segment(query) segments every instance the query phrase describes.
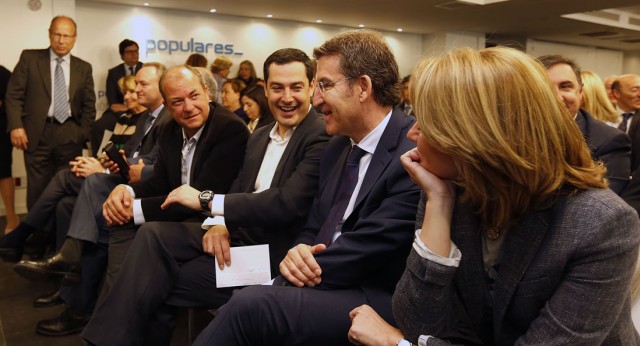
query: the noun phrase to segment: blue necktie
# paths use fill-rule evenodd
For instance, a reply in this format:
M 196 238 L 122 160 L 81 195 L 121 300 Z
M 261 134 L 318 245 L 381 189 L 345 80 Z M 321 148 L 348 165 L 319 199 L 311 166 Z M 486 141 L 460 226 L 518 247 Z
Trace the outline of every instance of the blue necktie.
M 65 60 L 59 57 L 55 59 L 57 62 L 55 70 L 54 79 L 54 111 L 53 115 L 60 123 L 64 123 L 68 119 L 69 115 L 69 111 L 68 94 L 63 70 L 61 64 Z
M 627 124 L 630 117 L 633 116 L 634 113 L 628 112 L 630 113 L 623 113 L 622 116 L 622 121 L 617 128 L 626 133 L 628 128 Z
M 358 181 L 359 169 L 359 164 L 360 160 L 366 152 L 357 146 L 353 146 L 347 158 L 340 180 L 336 197 L 327 217 L 316 237 L 316 244 L 323 243 L 328 246 L 332 243 L 334 233 L 342 226 L 342 220 L 350 200 Z

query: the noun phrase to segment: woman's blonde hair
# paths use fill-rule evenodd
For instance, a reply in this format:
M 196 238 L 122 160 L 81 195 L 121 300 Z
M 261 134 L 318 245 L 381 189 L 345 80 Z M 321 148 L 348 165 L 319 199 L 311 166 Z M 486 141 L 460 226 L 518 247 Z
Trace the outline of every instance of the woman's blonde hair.
M 619 116 L 609 99 L 604 84 L 598 75 L 591 71 L 583 70 L 581 74 L 583 85 L 583 90 L 582 107 L 598 120 L 610 122 L 614 123 L 618 121 Z
M 500 229 L 511 225 L 530 212 L 549 206 L 562 191 L 573 192 L 580 189 L 607 188 L 604 178 L 605 167 L 600 163 L 594 163 L 581 132 L 553 89 L 544 68 L 529 56 L 514 49 L 502 47 L 479 50 L 459 49 L 440 57 L 424 59 L 418 66 L 410 84 L 411 97 L 421 130 L 429 144 L 452 157 L 458 172 L 457 184 L 463 187 L 462 201 L 473 205 L 485 226 Z
M 136 87 L 135 76 L 133 75 L 128 75 L 130 76 L 121 77 L 118 81 L 118 85 L 120 89 L 123 94 L 127 91 L 134 91 Z

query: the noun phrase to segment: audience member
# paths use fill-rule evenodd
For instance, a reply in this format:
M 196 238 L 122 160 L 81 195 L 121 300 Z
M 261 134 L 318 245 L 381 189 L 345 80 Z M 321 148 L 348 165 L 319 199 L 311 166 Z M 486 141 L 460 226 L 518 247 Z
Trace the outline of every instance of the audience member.
M 0 163 L 0 193 L 3 203 L 5 211 L 6 226 L 3 232 L 5 234 L 10 232 L 19 224 L 20 220 L 15 211 L 14 196 L 14 181 L 12 175 L 12 148 L 10 136 L 7 132 L 7 119 L 5 103 L 5 95 L 11 74 L 12 73 L 3 66 L 0 66 Z
M 607 95 L 607 92 L 601 79 L 596 73 L 584 69 L 581 73 L 581 77 L 583 84 L 583 94 L 581 108 L 589 112 L 594 118 L 606 123 L 611 126 L 615 126 L 615 124 L 619 122 L 619 115 L 615 108 L 611 103 Z
M 630 318 L 629 285 L 638 254 L 640 222 L 634 212 L 617 196 L 606 188 L 603 165 L 593 161 L 579 131 L 551 89 L 544 69 L 524 53 L 508 48 L 491 48 L 478 51 L 460 49 L 438 58 L 426 58 L 414 71 L 411 92 L 419 122 L 409 134 L 418 146 L 400 159 L 426 197 L 420 203 L 416 235 L 406 268 L 393 296 L 393 315 L 400 329 L 388 325 L 368 305 L 351 310 L 352 325 L 348 337 L 353 343 L 368 345 L 528 344 L 549 345 L 604 344 L 638 344 L 640 340 Z
M 638 129 L 640 121 L 640 75 L 632 74 L 628 74 L 619 76 L 612 86 L 612 92 L 616 101 L 617 106 L 621 114 L 621 118 L 618 127 L 622 131 L 627 133 L 631 139 L 632 144 L 631 171 L 634 173 L 640 164 L 640 130 Z
M 606 77 L 603 82 L 607 93 L 608 98 L 613 106 L 615 107 L 617 106 L 617 102 L 612 92 L 612 85 L 618 77 L 617 75 L 611 75 L 607 77 Z
M 220 94 L 224 83 L 226 81 L 233 63 L 228 57 L 220 56 L 215 59 L 211 65 L 211 72 L 212 72 L 218 87 L 217 97 L 213 99 L 215 102 L 222 103 Z
M 95 119 L 95 95 L 91 64 L 69 54 L 77 38 L 77 25 L 71 18 L 64 16 L 56 16 L 51 22 L 49 29 L 50 48 L 38 50 L 24 50 L 10 80 L 6 96 L 6 108 L 12 144 L 16 148 L 24 151 L 24 155 L 27 178 L 27 208 L 31 209 L 57 171 L 66 168 L 69 161 L 82 154 L 82 147 L 90 137 L 91 126 Z
M 139 61 L 139 45 L 134 41 L 129 39 L 125 39 L 119 43 L 119 53 L 123 63 L 122 63 L 108 70 L 106 85 L 106 95 L 110 110 L 111 110 L 114 115 L 124 112 L 128 109 L 124 103 L 124 95 L 119 87 L 118 82 L 120 78 L 131 75 L 135 76 L 137 71 L 142 67 L 143 63 Z
M 592 117 L 590 113 L 580 108 L 583 91 L 580 69 L 576 62 L 561 55 L 545 55 L 537 59 L 546 67 L 549 78 L 555 89 L 557 94 L 562 100 L 571 117 L 575 120 L 583 135 L 591 152 L 592 158 L 596 161 L 602 161 L 606 168 L 606 176 L 611 190 L 620 195 L 628 183 L 630 175 L 630 157 L 631 145 L 629 137 L 613 128 Z
M 413 222 L 420 191 L 411 181 L 399 162 L 399 156 L 415 146 L 405 136 L 415 120 L 392 108 L 399 102 L 399 77 L 397 64 L 390 48 L 381 35 L 371 31 L 355 30 L 339 34 L 314 50 L 314 57 L 318 60 L 317 75 L 318 87 L 313 98 L 314 104 L 322 110 L 328 134 L 335 135 L 330 141 L 320 162 L 320 188 L 312 206 L 310 215 L 296 242 L 280 265 L 280 276 L 270 285 L 247 287 L 234 294 L 228 303 L 218 310 L 217 316 L 196 341 L 194 345 L 255 345 L 267 342 L 276 345 L 348 345 L 346 336 L 350 323 L 348 315 L 350 310 L 364 303 L 371 303 L 391 323 L 391 296 L 404 267 L 413 236 Z
M 235 79 L 231 79 L 224 82 L 221 93 L 222 105 L 223 107 L 239 116 L 245 123 L 249 122 L 248 116 L 245 113 L 240 100 L 240 95 L 242 91 L 247 86 L 241 80 Z
M 218 86 L 215 80 L 213 75 L 207 68 L 203 67 L 196 67 L 196 69 L 202 78 L 204 83 L 208 90 L 208 97 L 210 102 L 215 102 L 215 96 L 218 92 Z
M 147 223 L 140 228 L 121 272 L 103 304 L 94 314 L 91 323 L 83 333 L 83 337 L 98 345 L 155 344 L 168 344 L 173 329 L 171 316 L 176 307 L 217 308 L 228 299 L 233 289 L 217 288 L 212 269 L 215 264 L 214 255 L 221 264 L 230 262 L 229 247 L 268 243 L 272 268 L 274 272 L 305 221 L 318 185 L 318 166 L 321 155 L 328 140 L 322 119 L 309 105 L 314 86 L 310 58 L 298 49 L 281 49 L 269 56 L 265 62 L 264 71 L 270 86 L 267 90 L 270 107 L 276 119 L 276 126 L 266 126 L 256 130 L 249 140 L 245 161 L 228 194 L 211 191 L 198 191 L 185 184 L 170 193 L 162 207 L 178 203 L 195 210 L 210 212 L 216 216 L 202 227 L 208 230 L 204 234 L 199 223 Z M 123 331 L 116 335 L 106 335 L 100 331 L 104 328 Z M 129 316 L 124 320 L 113 316 Z
M 83 180 L 74 174 L 65 174 L 59 173 L 53 181 L 60 184 L 50 184 L 34 208 L 11 236 L 16 236 L 24 232 L 28 234 L 33 228 L 42 227 L 48 216 L 52 218 L 57 196 L 64 194 L 77 194 L 78 200 L 73 206 L 70 223 L 66 225 L 58 225 L 59 252 L 45 261 L 35 262 L 24 261 L 13 268 L 20 274 L 31 280 L 62 282 L 63 286 L 61 290 L 37 299 L 34 305 L 45 306 L 63 302 L 68 305 L 56 318 L 40 321 L 36 329 L 38 333 L 52 336 L 65 335 L 80 331 L 87 322 L 96 300 L 99 286 L 102 280 L 107 259 L 108 231 L 99 232 L 105 227 L 98 227 L 105 223 L 101 218 L 102 204 L 111 191 L 117 184 L 127 182 L 115 170 L 108 174 L 92 174 Z M 154 164 L 158 155 L 158 138 L 161 131 L 172 119 L 168 111 L 164 108 L 158 85 L 159 78 L 165 69 L 164 65 L 157 63 L 147 63 L 137 72 L 135 89 L 139 103 L 147 107 L 150 112 L 142 114 L 136 126 L 136 131 L 120 153 L 126 153 L 129 163 L 138 160 L 138 164 L 130 164 L 130 181 L 138 181 L 146 179 L 153 173 Z M 0 248 L 3 252 L 22 251 L 21 245 L 19 248 Z M 16 245 L 16 239 L 6 239 L 6 245 Z M 80 279 L 77 263 L 84 268 Z M 60 218 L 59 207 L 55 210 L 57 222 Z M 81 281 L 81 285 L 67 286 L 78 282 Z
M 402 79 L 401 84 L 401 97 L 402 101 L 398 105 L 401 111 L 408 115 L 415 115 L 413 110 L 409 93 L 409 86 L 411 75 L 407 75 Z
M 138 121 L 143 114 L 147 112 L 147 108 L 138 102 L 137 94 L 135 90 L 136 88 L 135 75 L 130 75 L 122 78 L 118 81 L 119 88 L 124 95 L 124 103 L 127 108 L 127 112 L 120 116 L 115 126 L 109 139 L 116 147 L 119 150 L 123 149 L 127 141 L 133 136 L 136 131 Z
M 265 90 L 263 87 L 255 85 L 244 89 L 241 93 L 241 103 L 246 114 L 249 119 L 247 126 L 250 132 L 253 133 L 256 129 L 274 122 L 274 120 L 269 109 L 269 105 L 265 94 Z
M 252 62 L 248 60 L 245 60 L 240 63 L 238 71 L 236 78 L 240 80 L 248 87 L 254 85 L 257 81 L 257 76 L 256 71 Z
M 198 53 L 194 53 L 189 56 L 185 62 L 185 65 L 193 67 L 202 67 L 206 68 L 208 64 L 208 60 L 207 59 L 204 55 Z

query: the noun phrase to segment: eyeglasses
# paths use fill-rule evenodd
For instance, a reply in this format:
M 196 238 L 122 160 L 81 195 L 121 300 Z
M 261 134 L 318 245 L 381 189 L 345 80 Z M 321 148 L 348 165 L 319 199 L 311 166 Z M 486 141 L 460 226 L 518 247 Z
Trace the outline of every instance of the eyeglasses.
M 75 37 L 75 35 L 68 35 L 57 33 L 51 33 L 52 36 L 56 39 L 61 40 L 59 39 L 69 40 Z
M 320 91 L 324 94 L 325 92 L 330 90 L 334 87 L 339 83 L 343 81 L 353 79 L 353 77 L 348 77 L 334 81 L 324 82 L 318 82 L 318 86 Z
M 127 54 L 139 54 L 139 50 L 125 50 L 124 53 Z

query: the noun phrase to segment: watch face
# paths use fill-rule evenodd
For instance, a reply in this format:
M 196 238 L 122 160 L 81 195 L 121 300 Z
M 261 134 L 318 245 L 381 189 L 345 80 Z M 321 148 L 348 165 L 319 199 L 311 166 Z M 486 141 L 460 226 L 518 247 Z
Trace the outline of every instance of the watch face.
M 212 198 L 213 193 L 212 192 L 212 191 L 207 190 L 200 192 L 200 199 L 208 199 Z

